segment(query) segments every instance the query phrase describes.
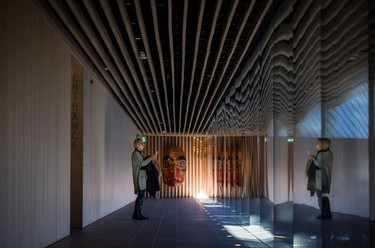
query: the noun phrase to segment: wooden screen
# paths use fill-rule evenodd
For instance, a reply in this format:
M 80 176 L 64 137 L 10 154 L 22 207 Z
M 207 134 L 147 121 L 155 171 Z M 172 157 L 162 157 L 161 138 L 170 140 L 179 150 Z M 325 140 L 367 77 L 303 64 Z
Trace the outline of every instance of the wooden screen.
M 159 195 L 164 198 L 173 197 L 198 197 L 202 196 L 215 197 L 233 197 L 264 196 L 268 193 L 266 191 L 265 174 L 266 176 L 264 157 L 264 137 L 244 136 L 165 136 L 148 136 L 148 140 L 146 147 L 145 154 L 152 154 L 156 151 L 159 151 L 158 163 L 161 168 L 163 165 L 163 151 L 169 146 L 179 146 L 184 150 L 186 157 L 186 173 L 184 183 L 176 187 L 166 185 L 161 176 L 160 180 L 161 190 Z

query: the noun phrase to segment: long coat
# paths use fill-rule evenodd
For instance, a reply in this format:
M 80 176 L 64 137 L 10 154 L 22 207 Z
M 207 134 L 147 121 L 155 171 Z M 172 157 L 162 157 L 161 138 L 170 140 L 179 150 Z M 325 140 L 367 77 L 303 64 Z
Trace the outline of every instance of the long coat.
M 133 175 L 134 193 L 138 195 L 138 190 L 146 190 L 147 186 L 147 177 L 146 170 L 142 170 L 141 168 L 148 165 L 152 160 L 151 156 L 145 159 L 143 153 L 142 153 L 136 149 L 135 149 L 132 154 L 132 167 Z
M 323 150 L 319 151 L 315 158 L 313 159 L 315 164 L 321 169 L 316 171 L 316 189 L 321 190 L 323 194 L 324 193 L 330 193 L 331 180 L 332 176 L 332 171 L 333 157 L 332 153 L 330 149 L 326 149 L 328 150 Z
M 307 190 L 310 191 L 310 196 L 312 196 L 315 194 L 316 186 L 315 177 L 316 167 L 313 161 L 312 160 L 308 160 L 306 164 L 305 173 L 308 178 L 307 183 Z
M 157 165 L 156 162 L 154 162 L 149 165 L 151 166 L 146 166 L 147 180 L 147 190 L 149 194 L 153 197 L 155 197 L 157 191 L 160 191 L 159 176 L 160 173 Z

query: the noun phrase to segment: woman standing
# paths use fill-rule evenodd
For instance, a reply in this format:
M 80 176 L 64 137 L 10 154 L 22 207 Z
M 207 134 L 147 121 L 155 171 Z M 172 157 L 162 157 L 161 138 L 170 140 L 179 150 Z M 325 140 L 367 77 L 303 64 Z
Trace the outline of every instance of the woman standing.
M 317 216 L 316 219 L 328 219 L 332 218 L 332 217 L 328 195 L 330 191 L 332 173 L 332 169 L 333 157 L 331 149 L 330 151 L 331 141 L 327 138 L 318 138 L 316 141 L 316 146 L 317 154 L 318 155 L 314 156 L 309 153 L 308 157 L 313 161 L 316 166 L 315 175 L 315 184 L 319 207 L 321 210 L 321 215 Z
M 151 156 L 145 159 L 143 151 L 144 151 L 145 145 L 144 141 L 140 138 L 135 139 L 133 144 L 135 149 L 132 154 L 132 170 L 133 174 L 134 192 L 137 196 L 135 203 L 135 206 L 132 218 L 137 220 L 150 219 L 143 215 L 142 212 L 143 203 L 147 186 L 147 176 L 145 168 L 148 164 L 154 160 L 156 160 L 158 152 Z

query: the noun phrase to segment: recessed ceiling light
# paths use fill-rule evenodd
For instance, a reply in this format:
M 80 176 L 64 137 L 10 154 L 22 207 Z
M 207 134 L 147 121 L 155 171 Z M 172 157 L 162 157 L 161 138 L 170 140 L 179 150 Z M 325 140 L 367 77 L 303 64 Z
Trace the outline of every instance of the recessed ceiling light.
M 146 54 L 144 53 L 146 52 L 140 51 L 139 54 L 139 58 L 142 60 L 146 60 L 147 58 Z

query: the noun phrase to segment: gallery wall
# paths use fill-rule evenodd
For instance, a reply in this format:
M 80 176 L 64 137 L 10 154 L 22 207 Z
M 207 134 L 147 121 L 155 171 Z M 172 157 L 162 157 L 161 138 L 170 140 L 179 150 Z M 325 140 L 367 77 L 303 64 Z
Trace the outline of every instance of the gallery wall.
M 84 91 L 84 115 L 83 150 L 83 221 L 82 226 L 84 227 L 130 203 L 135 200 L 135 197 L 132 179 L 131 155 L 134 149 L 133 142 L 138 131 L 135 125 L 105 87 L 100 82 L 90 70 L 85 70 Z
M 70 231 L 69 219 L 70 185 L 70 71 L 71 50 L 49 23 L 44 20 L 31 1 L 18 0 L 16 1 L 1 1 L 0 12 L 1 19 L 0 24 L 1 36 L 0 55 L 0 95 L 1 130 L 0 147 L 0 247 L 44 247 L 68 235 Z
M 74 55 L 68 42 L 39 10 L 32 0 L 0 1 L 0 28 L 1 32 L 0 47 L 0 114 L 1 118 L 0 125 L 0 247 L 45 247 L 69 235 L 71 230 L 70 220 L 71 186 L 71 102 L 72 66 L 77 66 L 77 60 L 84 71 L 83 139 L 82 182 L 82 226 L 86 226 L 95 221 L 132 202 L 135 198 L 132 186 L 130 158 L 133 150 L 133 141 L 138 130 L 125 112 L 96 75 L 79 55 Z

